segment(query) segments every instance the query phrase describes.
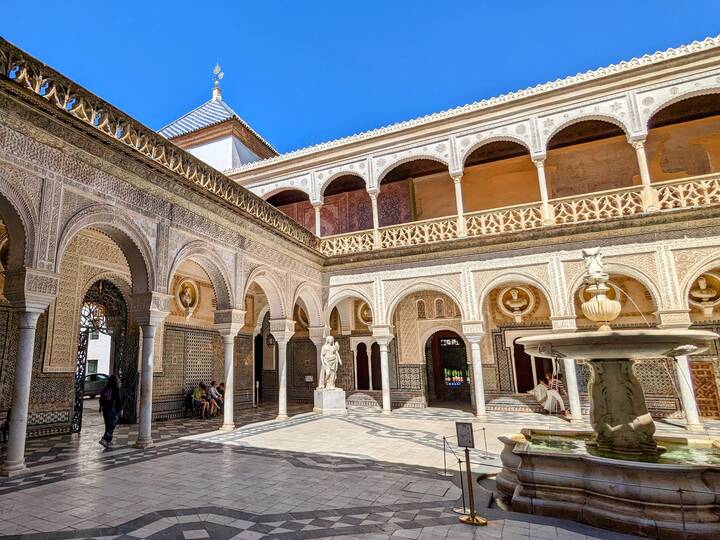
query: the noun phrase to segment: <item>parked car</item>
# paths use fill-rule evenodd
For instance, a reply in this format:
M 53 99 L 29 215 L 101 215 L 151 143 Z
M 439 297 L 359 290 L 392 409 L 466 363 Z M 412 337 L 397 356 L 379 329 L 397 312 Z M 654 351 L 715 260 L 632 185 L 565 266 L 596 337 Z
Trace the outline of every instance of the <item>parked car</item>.
M 94 398 L 99 395 L 102 390 L 105 386 L 108 380 L 109 376 L 105 374 L 94 373 L 85 376 L 84 387 L 84 396 L 89 396 L 90 398 Z

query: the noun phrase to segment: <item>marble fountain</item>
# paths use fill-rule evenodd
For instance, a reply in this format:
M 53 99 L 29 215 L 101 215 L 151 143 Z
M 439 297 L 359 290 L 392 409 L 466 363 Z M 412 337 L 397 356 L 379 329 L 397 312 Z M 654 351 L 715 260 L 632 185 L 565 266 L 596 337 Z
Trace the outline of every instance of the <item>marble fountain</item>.
M 662 539 L 720 538 L 720 443 L 705 436 L 689 432 L 687 437 L 659 437 L 655 435 L 655 424 L 647 409 L 642 388 L 632 369 L 634 360 L 693 355 L 705 352 L 718 335 L 709 331 L 682 329 L 612 330 L 609 324 L 619 316 L 620 302 L 608 298 L 608 275 L 604 270 L 599 249 L 583 251 L 586 265 L 585 285 L 591 299 L 581 305 L 585 317 L 600 324 L 597 331 L 543 334 L 519 340 L 529 354 L 536 357 L 584 359 L 590 364 L 592 374 L 589 386 L 591 430 L 542 430 L 524 429 L 519 433 L 501 436 L 503 468 L 497 478 L 498 490 L 512 510 L 576 520 L 615 531 Z

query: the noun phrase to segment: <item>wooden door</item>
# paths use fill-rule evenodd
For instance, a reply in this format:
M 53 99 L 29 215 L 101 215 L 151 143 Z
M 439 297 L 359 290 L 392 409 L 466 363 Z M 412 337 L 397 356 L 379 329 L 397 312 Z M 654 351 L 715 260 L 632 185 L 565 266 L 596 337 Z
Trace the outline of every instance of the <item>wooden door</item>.
M 695 393 L 698 408 L 700 416 L 706 418 L 720 418 L 720 398 L 713 361 L 690 360 L 692 382 Z

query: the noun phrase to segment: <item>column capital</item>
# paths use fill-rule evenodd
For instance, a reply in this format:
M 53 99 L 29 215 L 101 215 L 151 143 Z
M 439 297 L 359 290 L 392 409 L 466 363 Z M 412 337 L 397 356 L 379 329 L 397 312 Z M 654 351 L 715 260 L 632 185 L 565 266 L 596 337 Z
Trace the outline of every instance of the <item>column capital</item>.
M 330 335 L 330 327 L 324 325 L 322 326 L 312 327 L 312 326 L 308 328 L 309 335 L 309 339 L 317 345 L 319 343 L 323 343 L 326 337 Z
M 454 182 L 456 184 L 460 183 L 463 177 L 463 171 L 455 171 L 450 173 L 450 175 Z
M 321 196 L 319 200 L 311 201 L 311 205 L 316 209 L 316 211 L 320 209 L 324 203 L 324 198 L 322 197 Z
M 670 309 L 668 310 L 663 310 L 656 312 L 659 320 L 658 328 L 666 329 L 669 328 L 686 329 L 690 327 L 692 323 L 690 316 L 690 311 L 686 309 Z
M 59 274 L 52 272 L 30 268 L 22 268 L 15 271 L 6 273 L 4 289 L 4 294 L 14 308 L 26 311 L 33 311 L 44 312 L 57 295 L 59 284 Z
M 470 340 L 472 336 L 477 336 L 479 340 L 485 334 L 484 327 L 484 320 L 477 320 L 473 321 L 462 321 L 462 334 Z
M 577 329 L 575 316 L 565 315 L 567 316 L 549 316 L 552 324 L 552 332 L 561 332 L 574 331 Z
M 371 187 L 373 188 L 368 187 L 367 190 L 368 193 L 371 198 L 376 198 L 379 193 L 380 190 L 379 187 Z
M 546 158 L 546 154 L 541 154 L 543 155 L 534 155 L 530 157 L 537 168 L 544 168 L 544 162 Z
M 372 336 L 375 341 L 380 345 L 387 346 L 394 337 L 393 331 L 391 326 L 387 325 L 372 326 Z
M 295 321 L 290 319 L 270 319 L 270 332 L 278 343 L 287 343 L 295 333 Z
M 137 321 L 140 326 L 157 326 L 163 323 L 170 311 L 171 302 L 173 297 L 167 294 L 152 291 L 131 295 L 129 303 L 129 312 L 133 318 Z
M 642 139 L 634 140 L 630 139 L 628 140 L 629 144 L 631 144 L 635 150 L 643 150 L 644 148 L 645 140 L 644 138 Z
M 237 335 L 240 329 L 244 326 L 246 311 L 235 309 L 229 309 L 225 310 L 216 310 L 214 314 L 214 328 L 223 336 L 229 336 L 233 337 Z

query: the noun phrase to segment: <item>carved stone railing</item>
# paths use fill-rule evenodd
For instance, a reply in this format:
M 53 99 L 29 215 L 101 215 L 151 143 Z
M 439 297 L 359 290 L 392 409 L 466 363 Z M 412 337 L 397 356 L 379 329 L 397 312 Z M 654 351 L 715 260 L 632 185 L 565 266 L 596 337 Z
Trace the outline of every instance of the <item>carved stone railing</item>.
M 468 236 L 483 236 L 536 228 L 542 226 L 542 215 L 540 202 L 526 205 L 520 205 L 498 209 L 488 210 L 465 214 L 466 232 Z
M 379 244 L 381 249 L 419 245 L 454 239 L 458 237 L 457 232 L 457 217 L 453 216 L 386 227 L 379 229 Z
M 629 188 L 624 188 L 558 199 L 550 201 L 551 214 L 555 224 L 568 224 L 609 219 L 643 213 L 644 209 L 641 187 L 634 186 Z
M 368 231 L 356 232 L 351 233 L 324 237 L 320 239 L 319 249 L 325 256 L 343 255 L 361 252 L 371 251 L 374 247 L 374 235 L 372 230 Z
M 284 235 L 308 247 L 317 248 L 318 239 L 309 231 L 259 197 L 251 193 L 222 174 L 124 113 L 1 38 L 0 39 L 0 79 L 6 79 L 34 93 L 68 114 L 95 128 L 110 137 L 124 144 L 169 170 L 183 177 L 199 188 L 215 195 L 238 209 L 242 213 L 263 223 Z
M 657 192 L 660 210 L 667 210 L 698 207 L 716 204 L 720 204 L 720 174 L 711 174 L 688 179 L 676 180 L 653 184 Z

